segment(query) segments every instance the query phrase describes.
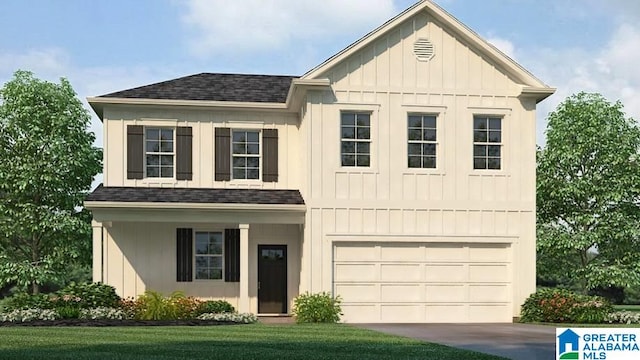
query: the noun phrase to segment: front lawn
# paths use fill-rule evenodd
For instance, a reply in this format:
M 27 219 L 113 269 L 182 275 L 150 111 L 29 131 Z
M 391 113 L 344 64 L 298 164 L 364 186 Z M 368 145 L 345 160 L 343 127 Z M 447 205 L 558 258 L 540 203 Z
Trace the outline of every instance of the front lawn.
M 149 358 L 166 359 L 278 359 L 448 359 L 493 360 L 502 358 L 383 334 L 342 324 L 278 325 L 253 324 L 249 325 L 186 327 L 0 327 L 0 358 L 5 359 L 145 359 Z

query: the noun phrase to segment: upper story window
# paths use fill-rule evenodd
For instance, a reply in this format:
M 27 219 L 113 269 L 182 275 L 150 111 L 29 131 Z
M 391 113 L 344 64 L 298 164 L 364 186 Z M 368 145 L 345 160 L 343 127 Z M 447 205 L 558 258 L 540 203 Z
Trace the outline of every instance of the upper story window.
M 221 232 L 195 232 L 195 278 L 198 280 L 221 280 L 223 277 L 223 237 Z
M 417 114 L 408 116 L 408 168 L 421 168 L 436 169 L 437 125 L 436 115 L 422 115 Z
M 260 179 L 260 131 L 232 130 L 232 171 L 233 179 Z
M 484 116 L 474 116 L 473 133 L 474 131 L 473 158 L 473 165 L 474 169 L 484 169 L 497 170 L 501 169 L 502 145 L 502 119 L 498 117 Z
M 145 130 L 145 138 L 146 160 L 145 168 L 146 172 L 146 177 L 153 178 L 174 178 L 174 130 L 166 128 L 155 128 L 147 127 Z
M 371 142 L 371 114 L 364 112 L 341 112 L 341 162 L 342 166 L 353 167 L 369 167 L 371 154 L 370 150 Z

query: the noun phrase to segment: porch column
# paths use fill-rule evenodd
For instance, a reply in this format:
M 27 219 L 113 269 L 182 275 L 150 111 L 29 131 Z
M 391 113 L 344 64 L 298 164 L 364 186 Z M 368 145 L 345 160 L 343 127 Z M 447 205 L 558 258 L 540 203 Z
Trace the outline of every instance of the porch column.
M 92 243 L 93 265 L 92 263 L 93 277 L 92 275 L 93 282 L 103 282 L 103 271 L 102 267 L 103 263 L 102 255 L 103 249 L 103 230 L 102 223 L 92 220 Z
M 241 313 L 250 313 L 249 284 L 249 224 L 239 224 L 240 234 L 240 279 L 239 283 L 240 287 L 238 307 L 238 311 Z

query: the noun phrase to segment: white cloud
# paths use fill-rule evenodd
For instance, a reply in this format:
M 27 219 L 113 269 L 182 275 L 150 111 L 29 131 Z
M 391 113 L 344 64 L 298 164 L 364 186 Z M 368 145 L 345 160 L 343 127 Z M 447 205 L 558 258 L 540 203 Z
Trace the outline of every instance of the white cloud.
M 518 54 L 528 61 L 528 65 L 533 72 L 547 83 L 558 88 L 557 93 L 539 105 L 538 112 L 538 143 L 543 144 L 544 140 L 543 132 L 546 127 L 546 115 L 568 96 L 581 91 L 602 93 L 610 102 L 619 100 L 624 104 L 626 115 L 640 121 L 640 73 L 637 69 L 640 62 L 640 27 L 627 23 L 620 23 L 604 46 L 588 48 L 559 49 L 517 49 Z
M 515 59 L 515 48 L 514 44 L 510 41 L 502 38 L 496 37 L 490 37 L 486 39 L 486 40 L 497 48 L 502 52 L 513 59 Z
M 193 38 L 190 42 L 190 47 L 194 54 L 205 57 L 220 52 L 227 52 L 231 49 L 238 52 L 276 51 L 287 46 L 295 45 L 296 41 L 327 38 L 352 33 L 363 33 L 380 24 L 397 13 L 393 0 L 377 0 L 374 5 L 370 0 L 325 0 L 321 2 L 314 0 L 249 0 L 239 1 L 217 0 L 191 0 L 177 4 L 184 6 L 183 22 L 193 31 Z

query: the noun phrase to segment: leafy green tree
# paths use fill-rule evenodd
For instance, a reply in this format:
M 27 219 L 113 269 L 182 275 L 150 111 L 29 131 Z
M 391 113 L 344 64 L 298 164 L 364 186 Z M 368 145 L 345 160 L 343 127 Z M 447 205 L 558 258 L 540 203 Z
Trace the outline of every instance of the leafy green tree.
M 639 230 L 640 210 L 638 203 L 640 192 L 640 170 L 638 154 L 640 147 L 640 131 L 633 120 L 626 118 L 621 102 L 611 103 L 598 94 L 579 93 L 566 99 L 548 118 L 546 147 L 538 151 L 537 168 L 538 242 L 538 277 L 544 279 L 554 279 L 574 284 L 585 290 L 597 288 L 624 287 L 640 284 L 640 255 Z
M 59 84 L 36 79 L 31 72 L 17 71 L 12 79 L 0 89 L 0 287 L 6 284 L 16 284 L 22 288 L 30 288 L 31 292 L 38 294 L 41 284 L 60 281 L 70 265 L 89 257 L 88 252 L 91 230 L 86 212 L 80 211 L 82 203 L 95 175 L 101 171 L 101 150 L 92 146 L 96 136 L 87 130 L 90 120 L 89 114 L 66 79 L 61 79 Z

